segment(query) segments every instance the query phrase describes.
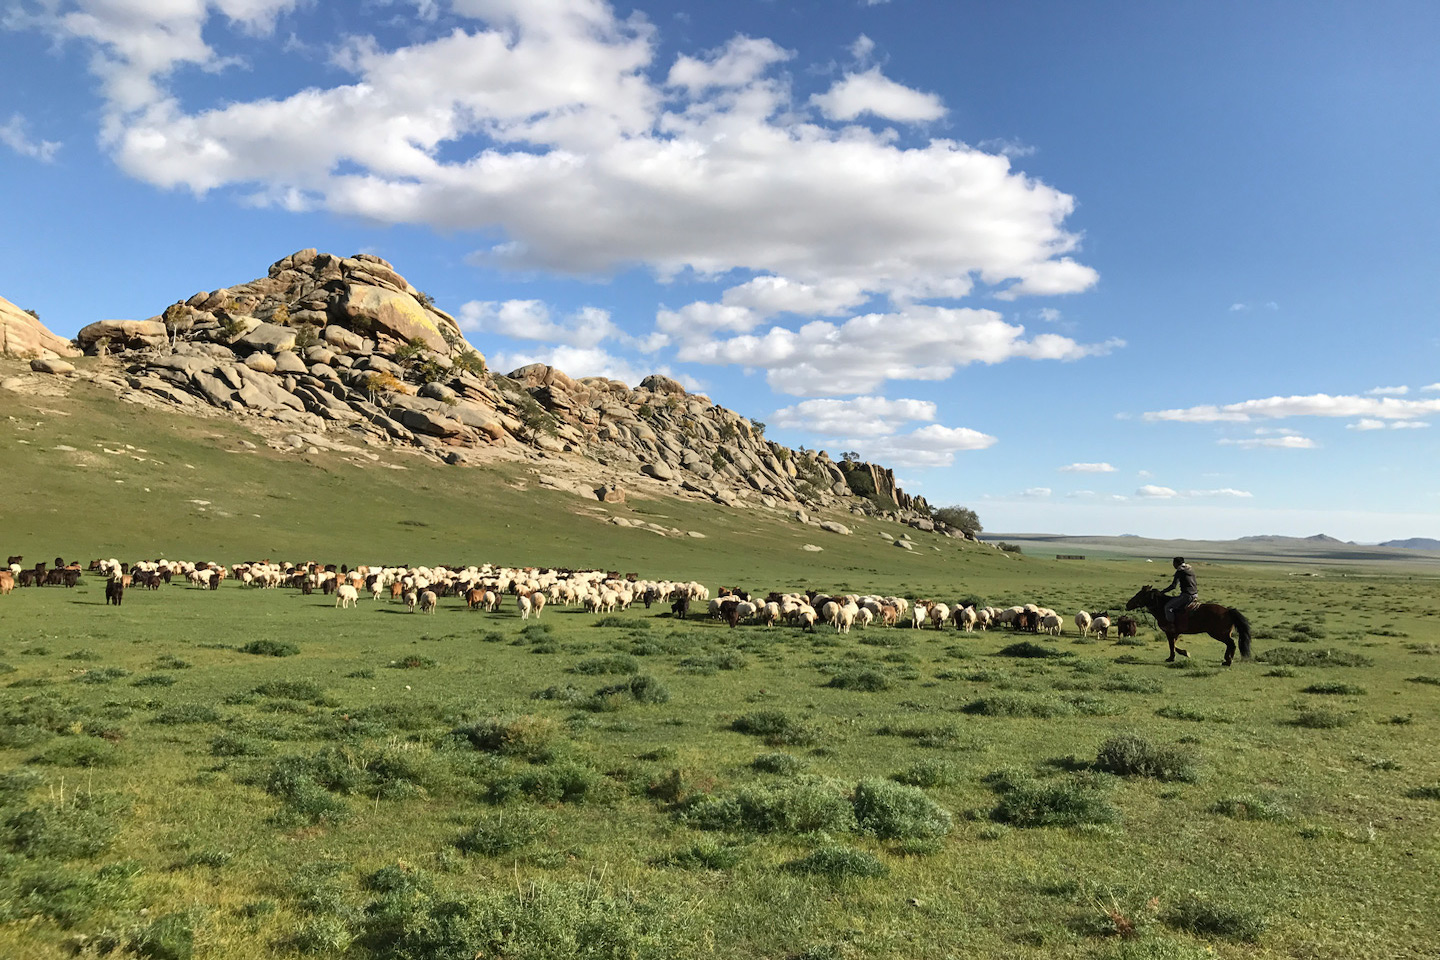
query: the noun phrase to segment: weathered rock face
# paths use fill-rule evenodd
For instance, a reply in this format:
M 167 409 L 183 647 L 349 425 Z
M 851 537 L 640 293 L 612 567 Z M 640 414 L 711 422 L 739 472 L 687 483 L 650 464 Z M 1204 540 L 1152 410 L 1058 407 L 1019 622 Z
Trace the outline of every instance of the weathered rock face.
M 765 439 L 760 427 L 663 375 L 649 375 L 635 388 L 600 376 L 576 379 L 549 365 L 532 364 L 499 377 L 488 373 L 449 315 L 437 309 L 386 262 L 369 255 L 341 258 L 309 249 L 276 261 L 264 278 L 190 296 L 149 321 L 104 321 L 87 328 L 82 341 L 92 353 L 107 336 L 110 352 L 126 361 L 129 388 L 180 406 L 209 406 L 292 425 L 313 436 L 335 429 L 373 444 L 402 444 L 454 465 L 476 461 L 481 447 L 524 448 L 529 456 L 568 457 L 585 478 L 576 488 L 613 503 L 625 496 L 614 484 L 645 475 L 644 488 L 711 500 L 738 509 L 772 509 L 803 518 L 825 508 L 912 522 L 915 502 L 895 485 L 893 472 L 872 464 L 836 464 L 824 453 L 799 453 Z M 844 535 L 849 528 L 828 520 L 825 528 Z
M 49 359 L 78 356 L 80 352 L 67 341 L 52 333 L 36 318 L 0 296 L 0 353 L 18 357 Z

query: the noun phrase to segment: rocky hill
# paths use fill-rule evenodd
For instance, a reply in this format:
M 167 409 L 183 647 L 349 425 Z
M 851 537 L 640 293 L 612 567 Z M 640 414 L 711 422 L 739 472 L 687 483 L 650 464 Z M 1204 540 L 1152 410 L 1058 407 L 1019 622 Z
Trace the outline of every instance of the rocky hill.
M 60 372 L 112 387 L 124 401 L 202 414 L 244 417 L 278 449 L 359 451 L 376 445 L 399 446 L 458 465 L 505 457 L 544 459 L 544 478 L 555 486 L 602 499 L 623 499 L 628 488 L 797 512 L 843 509 L 956 534 L 929 518 L 929 505 L 897 487 L 892 470 L 874 464 L 835 462 L 824 452 L 796 451 L 765 439 L 762 427 L 661 375 L 648 376 L 636 387 L 597 376 L 577 379 L 539 363 L 501 375 L 488 370 L 482 354 L 466 341 L 457 323 L 381 258 L 363 254 L 345 259 L 308 248 L 275 262 L 264 277 L 223 289 L 198 292 L 146 320 L 101 320 L 80 330 L 75 343 L 87 355 L 105 359 Z

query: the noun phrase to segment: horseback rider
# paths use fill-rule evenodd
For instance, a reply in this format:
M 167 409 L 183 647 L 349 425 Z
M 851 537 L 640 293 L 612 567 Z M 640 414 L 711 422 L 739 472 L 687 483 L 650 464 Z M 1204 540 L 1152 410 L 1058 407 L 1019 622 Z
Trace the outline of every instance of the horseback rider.
M 1174 625 L 1176 612 L 1198 602 L 1198 588 L 1193 568 L 1181 557 L 1176 557 L 1172 560 L 1175 570 L 1171 583 L 1159 593 L 1167 594 L 1178 586 L 1180 591 L 1179 595 L 1167 601 L 1164 608 L 1167 623 Z

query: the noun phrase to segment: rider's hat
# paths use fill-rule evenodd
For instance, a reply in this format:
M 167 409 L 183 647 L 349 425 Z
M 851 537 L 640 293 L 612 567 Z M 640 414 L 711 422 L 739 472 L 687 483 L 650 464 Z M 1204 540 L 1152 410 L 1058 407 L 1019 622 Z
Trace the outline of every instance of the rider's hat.
M 1173 564 L 1177 566 L 1181 565 L 1185 563 L 1185 558 L 1178 556 L 1173 558 Z

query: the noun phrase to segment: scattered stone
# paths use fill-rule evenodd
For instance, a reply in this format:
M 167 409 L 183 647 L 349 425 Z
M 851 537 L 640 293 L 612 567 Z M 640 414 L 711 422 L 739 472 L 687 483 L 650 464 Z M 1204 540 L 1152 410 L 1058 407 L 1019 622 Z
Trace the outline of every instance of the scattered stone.
M 597 497 L 601 502 L 614 503 L 621 503 L 625 502 L 625 493 L 621 488 L 612 483 L 604 485 L 595 491 Z
M 655 462 L 646 464 L 641 468 L 641 472 L 654 478 L 661 481 L 668 481 L 673 480 L 675 475 L 672 469 L 662 461 Z
M 841 535 L 851 535 L 852 531 L 846 526 L 836 521 L 824 520 L 819 525 L 821 529 Z
M 902 540 L 895 540 L 893 543 L 894 546 L 902 548 L 908 551 L 913 551 L 914 545 L 909 541 L 901 539 Z
M 75 372 L 76 368 L 73 364 L 64 360 L 36 358 L 30 361 L 30 369 L 35 372 L 57 375 L 67 375 Z
M 691 538 L 698 539 L 705 539 L 706 535 L 700 532 L 694 531 L 688 531 L 687 536 Z
M 803 545 L 801 549 L 808 552 L 822 552 L 823 548 L 819 546 L 807 543 Z

